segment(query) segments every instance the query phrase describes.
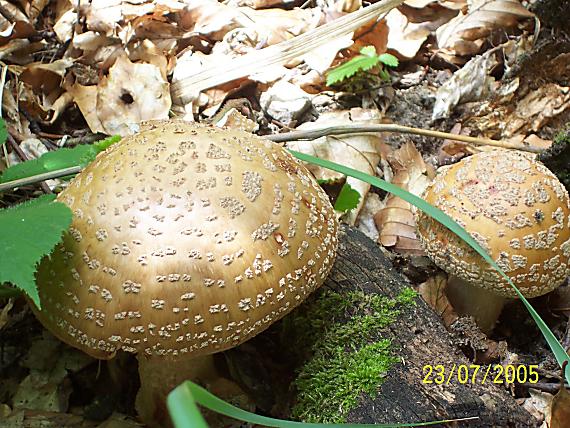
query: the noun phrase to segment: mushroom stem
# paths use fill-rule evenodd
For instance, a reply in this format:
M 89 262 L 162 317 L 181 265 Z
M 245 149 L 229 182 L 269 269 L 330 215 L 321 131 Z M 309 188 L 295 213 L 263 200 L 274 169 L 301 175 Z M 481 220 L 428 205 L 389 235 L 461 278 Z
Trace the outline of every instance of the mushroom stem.
M 172 426 L 166 406 L 166 398 L 169 392 L 185 380 L 191 380 L 204 386 L 219 377 L 212 354 L 185 359 L 164 361 L 158 358 L 147 358 L 139 353 L 137 357 L 139 365 L 139 373 L 141 385 L 136 398 L 136 409 L 141 420 L 150 428 Z
M 446 289 L 446 294 L 455 311 L 460 315 L 465 316 L 472 316 L 481 330 L 488 335 L 491 333 L 499 317 L 506 300 L 506 298 L 488 290 L 473 285 L 464 280 L 450 274 Z

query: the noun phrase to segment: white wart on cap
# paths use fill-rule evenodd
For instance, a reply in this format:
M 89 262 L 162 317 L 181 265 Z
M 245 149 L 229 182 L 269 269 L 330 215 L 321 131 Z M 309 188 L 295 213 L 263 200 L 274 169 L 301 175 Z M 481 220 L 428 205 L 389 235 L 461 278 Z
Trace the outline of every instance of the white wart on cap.
M 43 309 L 34 311 L 44 325 L 62 340 L 97 358 L 110 358 L 120 349 L 152 356 L 205 355 L 235 346 L 262 331 L 295 307 L 324 281 L 335 259 L 338 224 L 327 196 L 306 169 L 280 146 L 244 132 L 173 121 L 154 123 L 138 134 L 124 139 L 97 157 L 57 198 L 73 209 L 73 222 L 61 245 L 41 263 L 37 277 Z
M 501 151 L 477 153 L 449 167 L 442 168 L 433 182 L 426 190 L 423 197 L 426 201 L 442 210 L 467 230 L 471 235 L 491 256 L 526 297 L 534 297 L 547 293 L 565 281 L 570 274 L 570 199 L 566 190 L 553 173 L 531 155 L 520 151 Z M 418 213 L 417 224 L 419 237 L 429 257 L 442 269 L 472 284 L 492 291 L 506 297 L 517 297 L 514 291 L 504 279 L 474 251 L 458 237 L 439 223 L 423 213 Z

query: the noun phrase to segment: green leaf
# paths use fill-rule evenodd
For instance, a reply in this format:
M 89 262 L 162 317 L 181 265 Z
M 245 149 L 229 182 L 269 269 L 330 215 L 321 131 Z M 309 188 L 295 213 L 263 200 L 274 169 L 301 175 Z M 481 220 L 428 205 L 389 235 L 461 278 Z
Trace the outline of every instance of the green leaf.
M 72 166 L 78 165 L 81 158 L 93 150 L 91 146 L 85 145 L 81 145 L 74 148 L 65 148 L 43 154 L 39 158 L 23 162 L 12 166 L 5 170 L 0 179 L 0 183 L 11 181 L 36 175 L 59 169 L 63 169 Z
M 390 81 L 390 76 L 388 72 L 386 70 L 382 69 L 380 70 L 379 71 L 379 75 L 382 80 L 386 81 Z
M 26 293 L 39 308 L 40 306 L 39 296 L 34 276 L 38 262 L 54 248 L 61 240 L 62 234 L 71 224 L 72 212 L 65 204 L 58 202 L 53 202 L 55 195 L 45 195 L 35 199 L 0 211 L 0 283 L 9 282 Z
M 17 164 L 5 170 L 0 179 L 0 183 L 11 181 L 74 166 L 84 166 L 93 161 L 98 153 L 104 150 L 110 145 L 120 140 L 121 136 L 112 136 L 91 145 L 79 145 L 73 148 L 64 148 L 49 152 L 44 154 L 38 158 Z
M 360 54 L 370 57 L 375 57 L 376 55 L 376 50 L 374 46 L 370 45 L 364 47 L 360 50 Z
M 393 55 L 386 53 L 382 53 L 378 58 L 380 62 L 388 66 L 393 67 L 397 67 L 399 63 L 398 58 Z
M 425 213 L 441 223 L 457 235 L 470 246 L 488 262 L 500 275 L 504 277 L 517 294 L 539 328 L 561 368 L 565 360 L 570 362 L 570 358 L 564 348 L 553 333 L 528 301 L 522 294 L 507 275 L 503 272 L 497 264 L 477 242 L 472 238 L 470 234 L 450 217 L 442 211 L 432 206 L 419 197 L 412 194 L 393 184 L 354 169 L 306 154 L 290 150 L 291 153 L 300 160 L 339 172 L 345 175 L 353 177 L 385 190 L 405 200 L 420 209 Z M 570 363 L 565 368 L 565 379 L 570 384 Z
M 1 117 L 0 119 L 0 146 L 6 142 L 8 134 L 5 122 Z
M 333 85 L 353 76 L 360 71 L 366 71 L 372 68 L 378 64 L 379 60 L 376 55 L 372 56 L 359 55 L 331 70 L 327 74 L 327 80 L 326 82 L 327 86 Z
M 345 183 L 341 189 L 341 190 L 334 205 L 334 208 L 336 211 L 345 212 L 349 211 L 357 207 L 361 196 L 358 191 L 354 190 L 348 183 Z
M 97 147 L 99 151 L 105 150 L 107 148 L 113 144 L 120 141 L 122 137 L 119 135 L 114 135 L 98 141 L 93 144 L 93 145 Z
M 208 428 L 197 407 L 196 403 L 213 411 L 235 419 L 263 426 L 279 428 L 331 428 L 335 427 L 350 428 L 369 428 L 426 426 L 446 423 L 451 421 L 436 421 L 400 424 L 337 424 L 305 423 L 276 419 L 251 413 L 227 403 L 193 382 L 186 381 L 173 390 L 168 396 L 167 405 L 175 427 L 180 428 Z M 468 420 L 477 418 L 465 418 L 460 420 Z

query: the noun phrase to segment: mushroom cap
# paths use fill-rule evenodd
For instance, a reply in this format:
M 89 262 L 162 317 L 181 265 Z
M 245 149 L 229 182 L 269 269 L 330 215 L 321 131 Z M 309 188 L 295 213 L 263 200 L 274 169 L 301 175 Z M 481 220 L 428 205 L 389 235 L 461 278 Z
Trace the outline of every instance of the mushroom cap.
M 41 322 L 60 339 L 97 358 L 109 359 L 120 349 L 135 353 L 176 358 L 186 354 L 205 355 L 233 347 L 256 335 L 297 306 L 324 281 L 336 257 L 338 223 L 328 197 L 303 165 L 277 144 L 238 130 L 223 129 L 180 121 L 154 121 L 136 135 L 127 137 L 101 154 L 71 182 L 57 198 L 73 210 L 73 221 L 61 244 L 41 262 L 36 276 L 43 310 L 33 309 Z
M 424 200 L 445 212 L 471 234 L 474 239 L 483 247 L 526 297 L 535 297 L 551 291 L 563 282 L 570 274 L 570 199 L 566 190 L 553 173 L 526 152 L 501 150 L 477 153 L 451 166 L 439 169 L 436 177 L 423 194 Z M 496 271 L 478 254 L 447 228 L 423 213 L 417 212 L 417 228 L 419 237 L 428 256 L 442 269 L 473 284 L 507 297 L 517 297 L 516 293 L 503 277 Z

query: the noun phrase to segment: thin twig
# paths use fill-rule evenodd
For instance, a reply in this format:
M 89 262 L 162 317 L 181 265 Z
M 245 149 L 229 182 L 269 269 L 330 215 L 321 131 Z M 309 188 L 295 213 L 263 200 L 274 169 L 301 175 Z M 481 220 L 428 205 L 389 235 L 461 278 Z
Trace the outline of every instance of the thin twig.
M 107 135 L 100 133 L 89 133 L 79 137 L 68 137 L 65 141 L 65 146 L 69 147 L 73 147 L 79 144 L 88 144 L 104 139 Z
M 480 145 L 487 145 L 509 149 L 513 149 L 535 153 L 539 153 L 543 150 L 533 146 L 509 143 L 502 141 L 448 133 L 444 132 L 410 127 L 394 124 L 378 124 L 374 125 L 345 125 L 326 127 L 303 131 L 294 131 L 281 134 L 266 136 L 264 137 L 275 142 L 282 142 L 296 140 L 301 140 L 314 139 L 328 135 L 336 135 L 358 133 L 367 133 L 390 132 L 419 135 L 453 140 Z
M 83 168 L 80 166 L 74 166 L 63 169 L 53 171 L 16 180 L 11 181 L 4 183 L 0 183 L 0 192 L 4 191 L 18 187 L 36 183 L 50 179 L 54 179 L 79 173 Z
M 347 125 L 319 128 L 306 131 L 295 131 L 279 134 L 264 136 L 264 138 L 275 142 L 281 142 L 308 139 L 313 139 L 329 135 L 337 135 L 369 132 L 370 133 L 387 132 L 406 133 L 460 141 L 482 145 L 488 145 L 505 148 L 523 150 L 535 153 L 541 151 L 535 147 L 518 145 L 490 139 L 472 137 L 416 128 L 393 124 L 379 124 L 377 125 Z M 77 166 L 38 175 L 4 183 L 0 183 L 0 192 L 24 185 L 32 184 L 41 181 L 74 174 L 80 172 L 82 168 Z
M 538 382 L 534 383 L 528 382 L 517 384 L 525 387 L 530 388 L 553 394 L 555 394 L 559 391 L 561 386 L 560 383 L 554 383 Z M 570 385 L 564 384 L 565 389 L 570 389 Z
M 21 160 L 22 161 L 24 162 L 29 160 L 28 156 L 24 152 L 19 145 L 10 134 L 7 134 L 7 141 L 11 146 Z M 46 181 L 42 181 L 41 180 L 40 185 L 44 193 L 49 194 L 53 193 L 52 192 L 48 185 L 44 182 Z

